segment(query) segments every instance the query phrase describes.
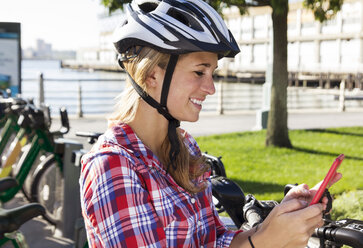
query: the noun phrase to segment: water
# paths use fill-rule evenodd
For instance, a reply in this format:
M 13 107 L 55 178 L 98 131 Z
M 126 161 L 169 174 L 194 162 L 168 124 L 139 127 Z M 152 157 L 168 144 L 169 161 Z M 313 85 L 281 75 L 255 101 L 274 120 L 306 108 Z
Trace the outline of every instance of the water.
M 39 93 L 39 74 L 43 73 L 44 84 L 45 103 L 50 106 L 53 114 L 58 114 L 59 108 L 63 106 L 67 108 L 69 114 L 76 114 L 78 110 L 78 90 L 80 86 L 82 90 L 82 110 L 84 114 L 102 114 L 111 112 L 116 101 L 115 99 L 122 91 L 125 85 L 125 74 L 118 72 L 111 72 L 65 69 L 61 68 L 61 61 L 53 60 L 22 60 L 22 96 L 26 98 L 33 98 L 36 104 L 38 103 Z
M 76 115 L 78 111 L 78 87 L 82 87 L 82 110 L 84 115 L 97 114 L 106 114 L 112 112 L 116 101 L 116 97 L 123 91 L 125 84 L 125 74 L 120 72 L 109 72 L 80 70 L 62 69 L 60 66 L 60 61 L 30 60 L 26 60 L 22 62 L 22 88 L 23 96 L 29 98 L 34 98 L 36 104 L 38 102 L 39 88 L 39 73 L 42 72 L 44 76 L 45 103 L 51 106 L 52 116 L 59 115 L 59 108 L 63 106 L 66 107 L 70 115 Z M 262 87 L 263 86 L 249 83 L 225 83 L 215 82 L 216 92 L 213 96 L 208 96 L 206 101 L 203 104 L 203 112 L 213 112 L 217 113 L 221 108 L 226 112 L 260 110 L 264 99 Z M 339 107 L 339 101 L 335 100 L 334 96 L 339 95 L 339 90 L 331 89 L 309 89 L 298 87 L 288 87 L 288 109 L 334 109 Z M 346 107 L 363 108 L 363 101 L 346 101 Z
M 38 103 L 39 89 L 39 73 L 42 72 L 44 76 L 45 103 L 51 106 L 52 114 L 57 115 L 60 107 L 65 106 L 69 114 L 73 115 L 77 114 L 78 108 L 78 87 L 81 86 L 82 90 L 82 110 L 84 115 L 95 114 L 105 114 L 111 112 L 116 102 L 115 98 L 121 93 L 125 85 L 125 74 L 118 72 L 108 72 L 81 70 L 63 69 L 60 66 L 60 61 L 50 60 L 25 60 L 22 64 L 22 92 L 24 97 L 34 98 L 36 104 Z M 261 86 L 248 84 L 237 83 L 223 83 L 223 90 L 217 81 L 216 86 L 217 92 L 213 96 L 209 96 L 203 105 L 203 112 L 216 112 L 220 107 L 221 99 L 223 102 L 223 109 L 228 111 L 231 110 L 244 110 L 259 109 L 261 105 Z M 221 91 L 223 91 L 223 99 L 220 98 Z

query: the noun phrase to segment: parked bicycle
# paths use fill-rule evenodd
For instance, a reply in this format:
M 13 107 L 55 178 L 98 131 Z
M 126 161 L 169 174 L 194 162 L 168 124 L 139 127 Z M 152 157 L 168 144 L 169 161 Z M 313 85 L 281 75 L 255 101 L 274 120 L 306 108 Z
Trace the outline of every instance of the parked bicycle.
M 9 153 L 11 153 L 13 149 L 19 149 L 19 142 L 12 142 L 15 140 L 21 141 L 25 136 L 25 132 L 19 132 L 21 126 L 17 123 L 20 113 L 26 105 L 26 104 L 30 103 L 23 99 L 19 98 L 0 98 L 0 126 L 1 130 L 0 137 L 0 152 L 1 158 L 0 163 L 1 169 L 1 173 L 0 177 L 4 177 L 9 175 L 11 170 L 6 162 L 9 157 Z M 16 143 L 17 147 L 13 147 Z
M 11 138 L 11 133 L 17 133 L 9 148 L 7 153 L 3 157 L 5 162 L 2 169 L 7 169 L 3 176 L 10 171 L 19 184 L 18 186 L 10 189 L 0 194 L 0 201 L 6 202 L 13 198 L 16 193 L 22 188 L 27 177 L 29 178 L 29 190 L 24 190 L 25 194 L 31 201 L 40 203 L 45 207 L 46 211 L 44 218 L 53 224 L 59 222 L 62 212 L 62 208 L 63 176 L 62 172 L 63 168 L 62 155 L 64 151 L 62 144 L 57 143 L 56 138 L 61 137 L 69 131 L 69 125 L 67 113 L 66 109 L 61 109 L 61 114 L 62 126 L 58 131 L 50 132 L 50 118 L 47 118 L 43 110 L 37 108 L 31 104 L 20 105 L 13 101 L 7 107 L 7 112 L 12 118 L 11 122 L 8 118 L 7 124 L 2 129 L 0 144 L 9 143 Z M 25 136 L 29 147 L 21 154 L 21 148 L 25 146 L 20 142 Z M 38 159 L 42 157 L 40 164 L 38 164 Z M 15 163 L 16 157 L 20 159 Z
M 212 181 L 213 196 L 219 213 L 226 212 L 233 223 L 235 229 L 240 229 L 248 230 L 255 227 L 255 226 L 263 221 L 278 203 L 275 201 L 260 201 L 250 194 L 246 196 L 240 186 L 231 180 L 224 176 L 214 174 L 211 179 Z M 331 220 L 329 215 L 325 215 L 325 222 L 324 226 L 316 229 L 308 244 L 307 248 L 338 248 L 344 245 L 350 246 L 354 248 L 363 248 L 363 221 L 354 219 Z M 209 155 L 209 160 L 213 161 L 212 166 L 223 168 L 216 171 L 225 171 L 224 166 L 220 158 Z M 285 194 L 294 186 L 292 185 L 286 185 L 284 192 Z
M 11 245 L 16 248 L 28 248 L 24 235 L 19 231 L 20 226 L 29 220 L 37 216 L 45 214 L 45 208 L 38 203 L 31 203 L 23 206 L 18 207 L 9 209 L 0 208 L 0 247 Z M 0 192 L 5 191 L 17 186 L 17 181 L 13 178 L 8 177 L 0 179 Z

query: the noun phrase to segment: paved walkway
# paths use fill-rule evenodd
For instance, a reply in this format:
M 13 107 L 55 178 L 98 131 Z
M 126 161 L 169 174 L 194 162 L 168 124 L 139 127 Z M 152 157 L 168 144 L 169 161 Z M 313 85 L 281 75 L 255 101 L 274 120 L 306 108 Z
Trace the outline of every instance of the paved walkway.
M 234 132 L 255 130 L 256 126 L 256 112 L 252 111 L 241 113 L 233 113 L 222 115 L 217 115 L 209 113 L 202 113 L 198 122 L 194 123 L 184 122 L 180 125 L 194 136 L 201 136 Z M 288 118 L 288 125 L 289 129 L 301 129 L 324 128 L 334 127 L 355 126 L 363 126 L 363 109 L 340 112 L 331 110 L 327 111 L 294 111 L 289 113 Z M 71 138 L 75 138 L 75 132 L 80 131 L 84 131 L 103 132 L 107 127 L 106 116 L 93 116 L 79 119 L 79 118 L 70 117 L 70 121 L 71 129 L 67 137 Z M 53 126 L 57 127 L 58 124 L 56 120 Z M 76 138 L 83 142 L 82 139 Z
M 289 129 L 302 129 L 323 128 L 336 127 L 359 126 L 363 126 L 363 109 L 359 110 L 352 110 L 344 112 L 330 111 L 295 111 L 289 113 L 288 125 Z M 254 130 L 256 126 L 256 114 L 253 112 L 246 112 L 244 113 L 220 115 L 206 114 L 203 113 L 197 123 L 182 123 L 182 127 L 190 132 L 193 136 L 201 136 L 233 132 Z M 21 229 L 25 235 L 30 248 L 69 248 L 73 247 L 73 242 L 68 239 L 64 239 L 53 236 L 53 227 L 48 225 L 45 221 L 40 218 L 35 218 L 22 226 Z M 71 130 L 66 136 L 67 138 L 76 139 L 85 144 L 85 139 L 75 137 L 75 132 L 80 131 L 85 131 L 102 132 L 107 128 L 107 123 L 104 116 L 93 116 L 80 119 L 70 117 Z M 23 197 L 20 192 L 15 199 L 6 204 L 7 208 L 24 203 Z M 55 128 L 59 127 L 59 120 L 55 119 L 52 126 Z M 90 146 L 86 144 L 86 149 Z

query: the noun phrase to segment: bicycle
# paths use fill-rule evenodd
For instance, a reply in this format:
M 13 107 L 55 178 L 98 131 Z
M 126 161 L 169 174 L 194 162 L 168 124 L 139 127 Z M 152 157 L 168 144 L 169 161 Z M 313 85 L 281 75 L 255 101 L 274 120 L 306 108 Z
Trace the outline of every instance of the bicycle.
M 55 142 L 55 138 L 63 135 L 69 131 L 69 124 L 66 110 L 61 108 L 61 115 L 62 125 L 61 129 L 55 132 L 49 132 L 48 123 L 43 112 L 31 104 L 27 104 L 22 110 L 17 123 L 20 127 L 18 131 L 19 136 L 23 133 L 28 134 L 30 142 L 29 149 L 23 153 L 13 172 L 13 176 L 17 179 L 19 185 L 0 194 L 0 201 L 6 202 L 13 198 L 16 193 L 22 188 L 26 179 L 32 168 L 35 168 L 34 172 L 30 174 L 31 180 L 30 192 L 28 196 L 32 202 L 38 202 L 45 206 L 46 211 L 44 218 L 55 226 L 61 217 L 62 207 L 61 201 L 62 201 L 63 176 L 62 171 L 62 152 L 63 147 Z M 36 162 L 39 154 L 43 154 L 46 158 L 38 165 Z M 19 154 L 19 148 L 12 151 L 15 158 Z
M 248 230 L 255 227 L 255 226 L 263 221 L 278 203 L 275 201 L 260 201 L 250 194 L 246 196 L 241 188 L 234 182 L 224 176 L 214 174 L 211 179 L 212 183 L 213 196 L 216 202 L 216 207 L 219 213 L 226 212 L 234 225 L 232 229 L 241 229 Z M 363 247 L 363 221 L 354 219 L 331 220 L 329 215 L 325 215 L 325 226 L 316 229 L 309 241 L 307 248 L 338 248 L 344 245 L 350 246 L 355 248 L 359 248 Z M 225 167 L 219 158 L 209 155 L 209 159 L 213 160 L 215 164 L 219 163 L 218 167 Z M 294 185 L 286 185 L 284 192 L 286 194 Z
M 10 209 L 6 209 L 0 208 L 0 247 L 6 246 L 9 244 L 16 248 L 24 248 L 28 247 L 24 235 L 18 230 L 22 224 L 35 217 L 41 215 L 45 213 L 45 208 L 38 203 L 31 203 L 22 206 Z M 0 193 L 18 185 L 15 179 L 9 177 L 0 179 Z
M 14 140 L 16 139 L 20 141 L 24 138 L 25 133 L 19 133 L 20 127 L 18 123 L 19 115 L 22 110 L 28 102 L 23 99 L 19 98 L 0 98 L 0 110 L 1 114 L 0 121 L 1 125 L 0 126 L 1 130 L 0 137 L 0 153 L 1 157 L 0 164 L 2 168 L 1 177 L 8 176 L 10 172 L 9 165 L 4 166 L 8 157 L 10 152 L 12 151 L 11 146 Z M 17 137 L 18 132 L 19 136 Z
M 227 177 L 224 165 L 220 157 L 216 157 L 205 152 L 202 154 L 206 158 L 206 162 L 211 166 L 211 177 L 213 201 L 219 214 L 220 213 L 226 212 L 229 217 L 221 217 L 222 221 L 226 224 L 227 228 L 236 230 L 241 228 L 247 231 L 264 220 L 272 209 L 278 204 L 276 201 L 259 201 L 252 195 L 245 195 L 240 186 Z M 339 248 L 346 244 L 355 248 L 363 247 L 363 221 L 350 219 L 345 219 L 333 221 L 326 218 L 324 226 L 315 230 L 315 232 L 309 241 L 307 248 Z M 76 230 L 75 241 L 77 247 L 88 248 L 84 226 L 83 219 L 81 219 Z M 102 133 L 86 132 L 77 132 L 76 135 L 87 138 L 89 143 L 93 144 Z M 74 161 L 80 168 L 80 158 L 88 151 L 84 150 L 74 151 Z M 284 194 L 293 186 L 291 185 L 286 185 Z

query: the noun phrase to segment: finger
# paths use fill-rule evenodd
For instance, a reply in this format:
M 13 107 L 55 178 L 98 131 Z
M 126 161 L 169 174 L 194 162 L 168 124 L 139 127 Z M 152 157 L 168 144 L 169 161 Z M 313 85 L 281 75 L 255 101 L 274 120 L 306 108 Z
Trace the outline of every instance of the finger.
M 325 210 L 327 208 L 328 202 L 328 198 L 327 197 L 323 197 L 322 200 L 322 202 L 321 202 L 323 206 L 323 210 Z
M 312 205 L 300 210 L 299 210 L 294 213 L 301 215 L 301 218 L 306 220 L 309 219 L 313 218 L 317 216 L 320 216 L 321 219 L 322 215 L 322 212 L 324 208 L 323 204 L 319 203 Z
M 310 193 L 309 188 L 307 184 L 301 184 L 291 189 L 284 198 L 283 201 L 283 202 L 296 198 L 298 198 L 306 201 L 307 200 L 305 199 L 310 197 Z
M 311 233 L 312 234 L 316 228 L 318 228 L 324 225 L 324 221 L 321 214 L 316 216 L 315 216 L 307 220 L 306 223 Z
M 292 200 L 287 201 L 280 204 L 277 209 L 278 215 L 286 213 L 289 213 L 294 211 L 299 210 L 306 207 L 309 204 L 305 201 L 296 199 L 292 199 Z
M 303 197 L 309 196 L 310 193 L 309 188 L 307 184 L 301 184 L 299 185 L 292 190 L 292 194 L 293 194 L 300 197 L 302 196 Z
M 342 174 L 337 172 L 338 173 L 335 173 L 334 177 L 331 179 L 327 186 L 328 189 L 330 187 L 337 182 L 342 178 Z

